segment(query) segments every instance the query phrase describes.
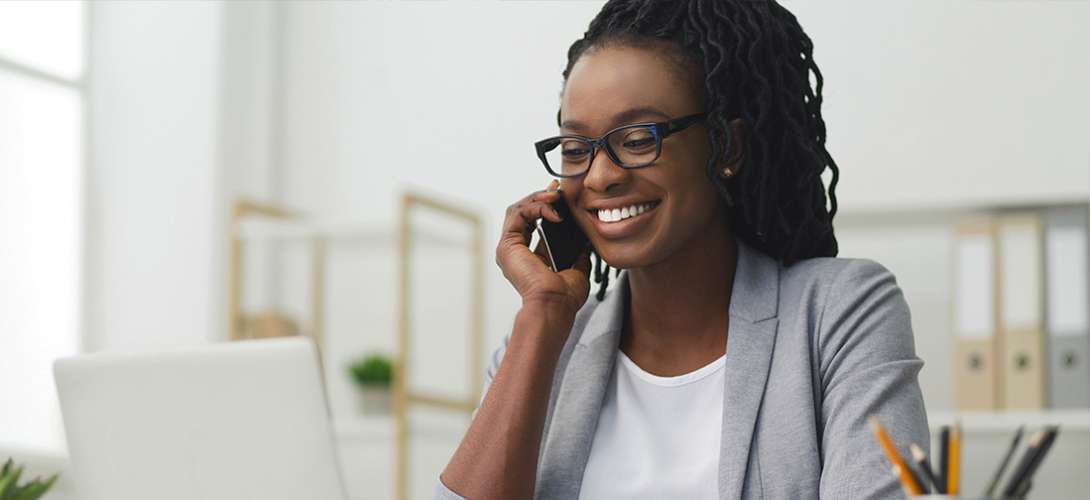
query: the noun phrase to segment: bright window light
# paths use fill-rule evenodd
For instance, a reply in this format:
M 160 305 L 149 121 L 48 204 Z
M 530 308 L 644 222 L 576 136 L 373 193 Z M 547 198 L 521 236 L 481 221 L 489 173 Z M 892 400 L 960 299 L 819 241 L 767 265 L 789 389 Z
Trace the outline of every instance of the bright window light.
M 0 57 L 48 73 L 70 80 L 78 79 L 83 72 L 83 1 L 45 1 L 0 1 Z
M 63 433 L 51 369 L 54 359 L 77 353 L 80 326 L 82 165 L 82 88 L 38 76 L 42 73 L 75 81 L 82 71 L 82 4 L 73 2 L 56 3 L 0 2 L 0 61 L 14 64 L 0 64 L 0 453 L 7 449 L 64 452 Z

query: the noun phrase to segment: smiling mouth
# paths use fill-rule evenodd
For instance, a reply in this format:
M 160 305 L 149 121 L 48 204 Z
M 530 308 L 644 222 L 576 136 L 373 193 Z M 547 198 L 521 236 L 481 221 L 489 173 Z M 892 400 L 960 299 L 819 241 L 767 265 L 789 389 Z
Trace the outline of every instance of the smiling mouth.
M 600 222 L 609 223 L 619 222 L 638 217 L 653 210 L 660 204 L 660 200 L 655 200 L 650 202 L 632 205 L 632 206 L 609 210 L 588 210 L 588 212 Z

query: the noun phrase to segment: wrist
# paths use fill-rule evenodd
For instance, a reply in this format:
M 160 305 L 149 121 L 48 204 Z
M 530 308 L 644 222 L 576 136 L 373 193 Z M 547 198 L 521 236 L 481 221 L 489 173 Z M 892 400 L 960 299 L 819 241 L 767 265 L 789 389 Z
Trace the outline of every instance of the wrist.
M 572 305 L 570 298 L 560 295 L 543 295 L 523 298 L 521 310 L 526 311 L 530 311 L 542 316 L 547 320 L 563 321 L 568 320 L 573 321 L 578 309 Z
M 516 331 L 524 331 L 530 333 L 527 339 L 536 339 L 535 343 L 551 352 L 555 350 L 557 354 L 564 344 L 574 324 L 575 312 L 571 310 L 569 306 L 551 301 L 538 301 L 524 301 L 523 307 L 519 311 L 516 317 Z

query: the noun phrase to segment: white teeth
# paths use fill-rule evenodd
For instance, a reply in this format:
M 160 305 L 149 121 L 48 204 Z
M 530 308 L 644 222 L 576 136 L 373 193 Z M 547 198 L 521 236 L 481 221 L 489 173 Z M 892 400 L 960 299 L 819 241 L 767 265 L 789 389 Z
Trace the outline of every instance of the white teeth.
M 614 222 L 638 215 L 648 211 L 652 206 L 651 202 L 646 204 L 634 205 L 626 207 L 611 209 L 602 209 L 597 211 L 599 220 L 606 222 Z

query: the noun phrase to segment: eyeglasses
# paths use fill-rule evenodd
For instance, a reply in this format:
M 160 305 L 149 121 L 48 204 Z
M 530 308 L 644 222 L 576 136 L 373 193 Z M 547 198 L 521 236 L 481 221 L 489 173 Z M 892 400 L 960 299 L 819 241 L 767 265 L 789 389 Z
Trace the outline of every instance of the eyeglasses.
M 662 140 L 673 134 L 681 131 L 706 117 L 706 113 L 698 113 L 663 122 L 625 125 L 611 130 L 601 137 L 593 138 L 577 135 L 565 135 L 548 138 L 535 143 L 537 154 L 547 170 L 551 175 L 562 178 L 579 177 L 587 172 L 598 149 L 604 149 L 611 160 L 620 167 L 632 169 L 650 166 L 661 156 Z

